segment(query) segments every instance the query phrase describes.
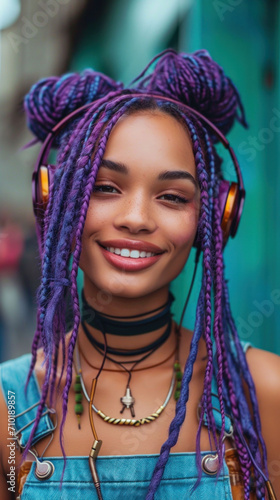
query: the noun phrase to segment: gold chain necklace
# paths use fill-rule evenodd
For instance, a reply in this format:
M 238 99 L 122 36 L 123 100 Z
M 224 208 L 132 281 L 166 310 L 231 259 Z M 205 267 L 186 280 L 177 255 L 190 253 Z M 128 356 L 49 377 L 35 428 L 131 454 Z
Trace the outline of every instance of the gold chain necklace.
M 106 422 L 110 424 L 117 425 L 133 426 L 137 427 L 141 425 L 147 424 L 152 422 L 158 418 L 166 407 L 172 395 L 174 389 L 176 378 L 176 374 L 174 370 L 173 371 L 172 378 L 170 387 L 166 398 L 163 403 L 155 412 L 148 416 L 140 419 L 132 419 L 116 418 L 108 416 L 103 412 L 95 407 L 92 401 L 92 408 L 95 413 Z M 90 404 L 90 398 L 86 390 L 84 382 L 82 373 L 80 360 L 79 353 L 78 349 L 75 349 L 75 363 L 76 373 L 80 375 L 80 381 L 85 398 Z

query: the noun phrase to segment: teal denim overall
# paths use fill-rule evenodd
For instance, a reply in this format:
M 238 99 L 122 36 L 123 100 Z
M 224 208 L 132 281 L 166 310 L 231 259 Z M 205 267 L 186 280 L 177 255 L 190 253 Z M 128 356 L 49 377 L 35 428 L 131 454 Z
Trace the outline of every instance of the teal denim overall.
M 195 491 L 193 488 L 197 479 L 196 452 L 188 453 L 171 453 L 169 458 L 158 490 L 155 496 L 155 500 L 185 500 L 190 499 L 197 500 L 222 499 L 232 500 L 228 469 L 225 462 L 218 477 L 202 472 L 201 480 Z M 47 457 L 54 466 L 54 473 L 48 480 L 38 480 L 35 474 L 36 461 L 33 463 L 29 473 L 20 500 L 93 500 L 97 498 L 88 462 L 88 457 L 72 456 L 67 458 L 62 487 L 60 483 L 63 466 L 63 457 Z M 146 495 L 158 455 L 136 455 L 132 456 L 100 456 L 97 460 L 97 468 L 101 484 L 102 495 L 104 500 L 144 500 Z M 0 380 L 3 393 L 6 400 L 8 391 L 14 391 L 16 403 L 16 428 L 19 433 L 21 446 L 26 445 L 31 427 L 30 423 L 35 418 L 38 402 L 40 398 L 40 391 L 36 378 L 33 373 L 25 397 L 24 386 L 30 363 L 30 355 L 25 355 L 20 358 L 3 363 L 0 367 Z M 49 410 L 46 408 L 38 426 L 32 445 L 44 436 L 50 434 L 52 427 L 52 423 L 49 417 Z M 220 428 L 220 412 L 214 412 L 217 428 Z M 228 430 L 232 422 L 228 419 L 226 426 Z

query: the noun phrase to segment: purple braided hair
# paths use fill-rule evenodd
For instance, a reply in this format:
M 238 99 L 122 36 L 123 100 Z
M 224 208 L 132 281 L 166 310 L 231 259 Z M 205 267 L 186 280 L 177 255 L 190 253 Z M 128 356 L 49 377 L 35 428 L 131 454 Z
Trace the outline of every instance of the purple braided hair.
M 203 269 L 202 284 L 198 300 L 195 326 L 188 359 L 184 371 L 181 393 L 169 431 L 169 437 L 162 447 L 147 494 L 147 500 L 152 500 L 159 485 L 172 447 L 176 444 L 181 427 L 185 419 L 190 382 L 201 336 L 205 342 L 208 356 L 201 404 L 207 415 L 210 440 L 213 435 L 221 470 L 223 457 L 222 439 L 225 426 L 225 410 L 233 416 L 258 460 L 259 465 L 266 467 L 266 454 L 260 426 L 260 421 L 254 386 L 230 311 L 228 296 L 223 271 L 222 239 L 217 191 L 220 174 L 218 158 L 213 145 L 217 140 L 211 132 L 207 132 L 199 121 L 178 106 L 160 100 L 160 96 L 168 97 L 197 109 L 225 133 L 229 131 L 236 119 L 246 126 L 244 111 L 236 88 L 220 66 L 215 63 L 206 51 L 199 51 L 193 54 L 178 54 L 172 50 L 166 50 L 152 61 L 157 61 L 154 70 L 147 75 L 151 62 L 127 89 L 104 75 L 91 70 L 85 70 L 81 75 L 71 74 L 42 80 L 32 87 L 25 99 L 25 106 L 29 127 L 41 141 L 65 115 L 87 103 L 92 103 L 89 109 L 66 126 L 64 131 L 55 138 L 55 145 L 59 147 L 58 162 L 47 210 L 44 217 L 44 232 L 42 244 L 42 279 L 38 294 L 38 315 L 37 328 L 32 346 L 32 358 L 28 381 L 35 366 L 38 344 L 42 343 L 46 361 L 46 373 L 36 419 L 26 449 L 31 443 L 48 397 L 52 402 L 56 385 L 58 351 L 62 344 L 63 364 L 58 386 L 65 379 L 62 404 L 63 416 L 60 429 L 60 442 L 64 457 L 63 430 L 67 414 L 68 395 L 72 379 L 73 356 L 80 320 L 80 312 L 76 280 L 81 250 L 81 240 L 91 194 L 110 132 L 121 116 L 142 111 L 157 110 L 174 116 L 190 131 L 201 194 L 201 210 L 198 229 L 198 235 L 203 254 Z M 244 479 L 245 499 L 249 499 L 251 459 L 239 436 L 236 432 L 235 439 Z M 217 440 L 211 397 L 212 376 L 216 376 L 222 421 L 221 435 Z M 65 317 L 67 299 L 73 311 L 73 326 L 67 347 L 65 343 L 66 324 Z M 201 476 L 200 453 L 200 438 L 203 411 L 199 422 L 196 444 L 197 452 L 198 482 Z M 134 90 L 158 94 L 158 99 L 129 97 Z M 254 415 L 253 423 L 242 385 L 243 379 L 248 386 Z M 261 492 L 264 483 L 255 467 L 254 473 Z M 216 298 L 212 308 L 212 293 Z M 68 268 L 72 252 L 72 266 Z M 76 244 L 71 253 L 72 241 Z

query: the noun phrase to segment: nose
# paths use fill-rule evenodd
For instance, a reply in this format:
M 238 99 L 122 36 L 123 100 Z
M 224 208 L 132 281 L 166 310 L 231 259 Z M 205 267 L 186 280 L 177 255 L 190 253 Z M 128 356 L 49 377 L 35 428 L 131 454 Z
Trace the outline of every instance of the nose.
M 136 234 L 140 232 L 146 233 L 150 233 L 154 232 L 157 228 L 157 224 L 151 208 L 151 205 L 147 199 L 143 194 L 139 193 L 140 194 L 135 194 L 124 200 L 123 204 L 120 209 L 116 215 L 115 220 L 115 226 L 119 229 L 123 229 L 128 231 L 133 234 Z

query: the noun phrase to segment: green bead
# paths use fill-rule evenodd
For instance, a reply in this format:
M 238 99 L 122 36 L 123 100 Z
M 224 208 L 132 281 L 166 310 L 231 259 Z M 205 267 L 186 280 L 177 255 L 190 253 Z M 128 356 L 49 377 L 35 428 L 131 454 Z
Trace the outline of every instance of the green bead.
M 82 397 L 83 397 L 81 393 L 76 393 L 75 396 L 75 402 L 77 403 L 81 403 L 82 401 Z
M 183 372 L 179 371 L 175 373 L 175 376 L 177 381 L 181 381 L 182 379 L 182 373 Z
M 82 387 L 80 383 L 75 383 L 74 385 L 74 389 L 75 393 L 80 393 L 82 391 Z
M 75 404 L 75 413 L 76 415 L 80 415 L 83 414 L 83 405 L 79 403 L 77 404 Z
M 176 372 L 177 371 L 180 370 L 181 372 L 180 362 L 179 364 L 179 362 L 175 362 L 174 364 L 174 368 Z
M 176 402 L 179 398 L 180 396 L 180 390 L 176 390 L 174 396 Z
M 179 379 L 176 383 L 176 390 L 182 389 L 181 388 L 181 382 Z

